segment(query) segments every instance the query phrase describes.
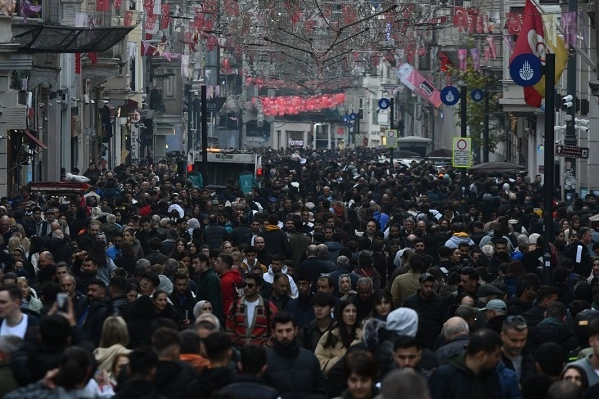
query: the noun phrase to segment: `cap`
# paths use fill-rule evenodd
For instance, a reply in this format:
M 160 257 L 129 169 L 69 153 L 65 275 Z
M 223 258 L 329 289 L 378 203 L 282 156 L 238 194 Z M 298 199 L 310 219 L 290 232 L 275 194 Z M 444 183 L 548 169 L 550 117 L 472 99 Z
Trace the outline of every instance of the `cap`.
M 477 293 L 477 297 L 481 298 L 482 297 L 487 297 L 491 295 L 503 295 L 504 293 L 497 287 L 491 284 L 483 284 L 478 288 Z
M 473 307 L 469 305 L 460 305 L 456 310 L 455 312 L 455 316 L 459 317 L 467 321 L 476 317 L 476 309 Z
M 432 274 L 428 273 L 422 273 L 419 278 L 419 282 L 422 283 L 426 281 L 436 281 L 435 277 Z
M 535 244 L 536 246 L 538 239 L 539 236 L 540 238 L 540 234 L 536 233 L 534 233 L 529 236 L 529 244 Z
M 270 197 L 269 200 L 270 202 L 275 203 L 277 202 L 277 199 L 274 197 Z
M 505 303 L 501 300 L 497 299 L 492 299 L 494 300 L 489 301 L 484 308 L 479 309 L 480 311 L 491 310 L 503 312 L 507 312 L 507 307 Z

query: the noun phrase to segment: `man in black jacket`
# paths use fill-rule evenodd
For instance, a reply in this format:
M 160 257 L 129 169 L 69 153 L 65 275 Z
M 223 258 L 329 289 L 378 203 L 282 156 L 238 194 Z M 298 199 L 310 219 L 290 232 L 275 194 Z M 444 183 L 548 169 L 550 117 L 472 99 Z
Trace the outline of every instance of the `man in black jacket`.
M 414 309 L 418 313 L 420 338 L 426 348 L 433 349 L 435 341 L 442 329 L 443 322 L 446 318 L 447 309 L 445 299 L 434 292 L 436 280 L 434 276 L 428 273 L 420 274 L 419 281 L 420 287 L 416 293 L 407 298 L 404 303 L 404 307 Z
M 90 340 L 97 346 L 99 342 L 101 335 L 103 323 L 107 316 L 106 286 L 104 282 L 98 279 L 93 279 L 88 282 L 87 289 L 87 303 L 82 306 L 77 316 L 77 324 L 82 330 L 85 338 Z
M 267 368 L 266 363 L 267 356 L 266 351 L 263 347 L 255 345 L 250 345 L 240 348 L 240 359 L 237 363 L 237 367 L 239 372 L 235 382 L 219 390 L 219 394 L 223 397 L 230 395 L 235 398 L 254 399 L 275 399 L 279 397 L 279 393 L 273 388 L 267 385 L 262 377 Z
M 212 397 L 213 393 L 235 381 L 235 376 L 234 372 L 229 366 L 232 357 L 233 349 L 233 343 L 229 336 L 223 331 L 217 331 L 202 339 L 202 342 L 205 354 L 210 361 L 211 367 L 203 370 L 197 378 L 188 386 L 186 398 L 195 398 L 202 399 Z
M 449 399 L 460 398 L 483 399 L 498 399 L 502 398 L 499 377 L 495 371 L 495 367 L 501 359 L 501 351 L 502 341 L 497 333 L 489 329 L 484 328 L 473 333 L 464 355 L 451 359 L 449 363 L 438 368 L 433 371 L 429 380 L 429 386 L 431 390 L 431 399 Z
M 264 376 L 267 383 L 280 392 L 282 399 L 298 399 L 317 394 L 326 394 L 326 383 L 318 361 L 314 354 L 300 346 L 297 336 L 298 329 L 292 316 L 286 312 L 278 312 L 273 319 L 273 337 L 274 347 L 268 350 L 267 359 L 268 367 Z
M 186 398 L 184 387 L 197 376 L 196 370 L 188 363 L 179 360 L 181 341 L 180 337 L 177 331 L 172 328 L 166 327 L 159 327 L 152 335 L 152 344 L 154 350 L 158 356 L 158 362 L 154 379 L 155 386 L 158 392 L 170 399 Z

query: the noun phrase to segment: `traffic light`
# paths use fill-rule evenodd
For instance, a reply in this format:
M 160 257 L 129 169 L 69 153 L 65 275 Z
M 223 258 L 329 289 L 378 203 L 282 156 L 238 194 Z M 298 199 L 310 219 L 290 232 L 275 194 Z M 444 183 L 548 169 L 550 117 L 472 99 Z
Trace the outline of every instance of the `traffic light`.
M 562 98 L 562 109 L 567 109 L 572 107 L 573 105 L 573 96 L 571 95 L 567 95 L 563 97 Z
M 188 164 L 187 167 L 187 173 L 191 173 L 193 170 L 193 164 Z
M 263 177 L 263 169 L 260 167 L 256 169 L 256 177 L 260 178 Z

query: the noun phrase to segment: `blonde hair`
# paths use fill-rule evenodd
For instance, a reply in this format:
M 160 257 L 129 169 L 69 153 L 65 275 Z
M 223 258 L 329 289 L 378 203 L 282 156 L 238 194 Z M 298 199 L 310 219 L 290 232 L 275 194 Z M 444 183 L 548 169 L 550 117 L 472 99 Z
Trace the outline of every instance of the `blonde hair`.
M 8 245 L 9 253 L 11 253 L 11 255 L 13 251 L 22 246 L 21 240 L 20 238 L 16 236 L 11 236 L 8 241 Z
M 120 344 L 126 347 L 129 343 L 129 336 L 126 322 L 122 317 L 118 316 L 110 316 L 105 320 L 103 324 L 99 347 L 103 348 L 107 348 L 112 346 L 116 344 Z

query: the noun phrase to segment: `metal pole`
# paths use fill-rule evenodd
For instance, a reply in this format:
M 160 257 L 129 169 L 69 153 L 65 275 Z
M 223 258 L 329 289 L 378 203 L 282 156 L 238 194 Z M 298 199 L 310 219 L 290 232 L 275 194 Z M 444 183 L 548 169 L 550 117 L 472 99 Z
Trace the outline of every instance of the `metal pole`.
M 193 95 L 191 83 L 186 86 L 187 101 L 188 105 L 187 110 L 187 134 L 188 132 L 187 139 L 187 146 L 188 152 L 194 150 L 193 135 L 192 125 L 193 123 L 193 114 L 194 110 L 193 103 Z
M 488 146 L 489 140 L 489 91 L 485 89 L 484 98 L 484 119 L 483 142 L 483 163 L 489 163 L 489 144 Z
M 201 143 L 202 149 L 202 172 L 204 184 L 206 187 L 209 183 L 208 181 L 207 170 L 208 164 L 207 155 L 208 143 L 207 120 L 208 116 L 207 105 L 207 87 L 205 84 L 201 86 L 201 127 L 202 139 Z
M 555 120 L 554 95 L 553 95 L 555 83 L 555 54 L 546 53 L 545 78 L 545 128 L 544 151 L 544 201 L 543 205 L 544 213 L 544 230 L 543 251 L 544 255 L 543 280 L 546 285 L 551 282 L 551 248 L 550 244 L 553 238 L 553 200 L 554 178 L 554 128 Z
M 577 66 L 577 55 L 574 46 L 570 45 L 568 56 L 567 71 L 567 94 L 572 96 L 572 106 L 567 108 L 566 129 L 564 140 L 564 145 L 577 146 L 577 139 L 575 129 L 576 106 Z M 564 200 L 569 204 L 574 201 L 576 192 L 576 168 L 577 164 L 575 158 L 564 158 L 565 165 L 570 165 L 570 170 L 572 181 L 574 181 L 574 186 L 567 190 L 564 183 Z M 577 0 L 568 0 L 568 10 L 576 14 L 578 10 Z M 549 91 L 545 94 L 549 97 Z
M 393 96 L 390 100 L 390 117 L 389 126 L 392 131 L 394 128 L 394 105 L 395 107 L 394 100 Z M 395 148 L 391 147 L 389 149 L 391 169 L 394 165 L 394 149 Z
M 460 97 L 460 123 L 461 137 L 466 139 L 467 135 L 467 85 L 465 84 L 461 86 Z M 467 177 L 466 168 L 461 168 L 461 175 L 462 195 L 463 207 L 465 210 L 466 204 L 466 198 Z

